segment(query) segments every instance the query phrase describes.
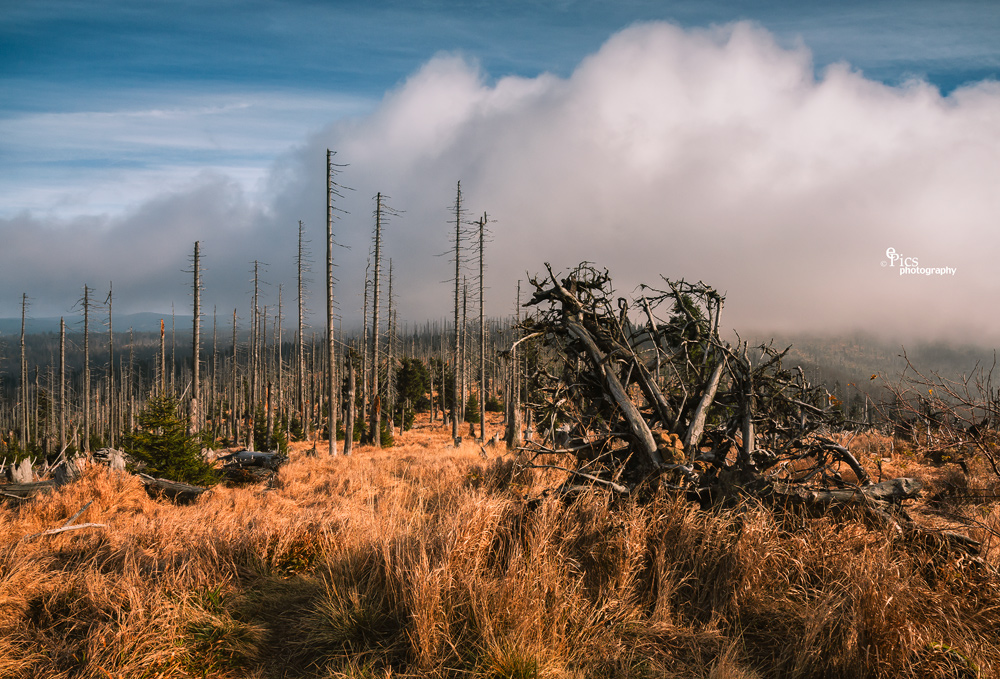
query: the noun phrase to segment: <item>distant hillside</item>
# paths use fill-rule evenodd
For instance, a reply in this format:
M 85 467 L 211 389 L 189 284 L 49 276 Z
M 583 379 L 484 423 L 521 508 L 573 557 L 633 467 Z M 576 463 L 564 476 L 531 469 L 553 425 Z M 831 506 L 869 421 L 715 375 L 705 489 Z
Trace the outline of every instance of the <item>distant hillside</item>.
M 136 332 L 152 332 L 159 333 L 161 318 L 165 321 L 168 333 L 171 326 L 171 314 L 158 314 L 150 312 L 129 314 L 115 314 L 113 320 L 116 330 L 127 332 L 130 328 Z M 25 322 L 25 334 L 59 333 L 60 317 L 28 318 Z M 0 318 L 0 337 L 19 336 L 21 331 L 21 318 Z M 82 332 L 83 326 L 82 312 L 64 316 L 68 332 Z M 105 310 L 93 310 L 91 317 L 91 328 L 94 332 L 106 327 L 107 315 Z M 177 329 L 190 329 L 192 322 L 192 316 L 176 315 L 173 321 Z
M 928 376 L 936 374 L 945 379 L 958 380 L 973 373 L 978 365 L 988 370 L 994 362 L 994 348 L 972 344 L 920 343 L 904 346 L 859 333 L 837 336 L 757 333 L 743 335 L 753 344 L 770 343 L 779 350 L 791 345 L 791 350 L 783 362 L 788 367 L 801 366 L 810 382 L 824 385 L 844 402 L 864 400 L 864 394 L 879 401 L 888 395 L 883 386 L 887 380 L 891 383 L 898 382 L 906 365 L 904 349 L 912 365 Z M 114 326 L 120 361 L 129 348 L 135 349 L 136 361 L 148 361 L 158 351 L 160 319 L 166 322 L 167 345 L 179 360 L 186 360 L 190 354 L 191 316 L 176 315 L 172 333 L 170 314 L 145 313 L 115 315 Z M 30 370 L 57 365 L 59 318 L 27 319 L 27 360 Z M 12 385 L 11 377 L 18 374 L 20 318 L 1 318 L 0 323 L 0 384 Z M 107 367 L 106 312 L 95 312 L 91 322 L 92 337 L 91 356 L 93 369 L 99 372 Z M 71 371 L 82 366 L 82 317 L 74 314 L 67 317 L 67 362 Z M 220 319 L 219 348 L 225 352 L 231 342 L 230 320 Z M 441 328 L 434 324 L 413 327 L 414 332 L 436 336 Z M 211 318 L 203 319 L 204 341 L 211 338 Z M 241 318 L 239 342 L 246 342 L 247 328 Z M 292 341 L 293 330 L 286 326 L 283 341 Z M 433 339 L 430 346 L 439 346 L 439 340 Z M 870 380 L 876 373 L 881 379 Z M 129 340 L 129 329 L 135 332 Z
M 988 371 L 994 363 L 994 348 L 972 344 L 920 343 L 904 346 L 861 334 L 822 337 L 813 335 L 779 335 L 767 336 L 760 333 L 751 338 L 751 344 L 772 341 L 776 348 L 792 347 L 783 363 L 788 366 L 801 366 L 808 379 L 814 383 L 823 384 L 833 393 L 843 400 L 848 401 L 857 394 L 866 394 L 878 400 L 886 396 L 885 382 L 898 383 L 906 367 L 904 352 L 911 365 L 928 377 L 938 376 L 947 380 L 960 380 L 973 374 L 979 365 Z M 879 379 L 871 380 L 872 375 L 879 375 Z

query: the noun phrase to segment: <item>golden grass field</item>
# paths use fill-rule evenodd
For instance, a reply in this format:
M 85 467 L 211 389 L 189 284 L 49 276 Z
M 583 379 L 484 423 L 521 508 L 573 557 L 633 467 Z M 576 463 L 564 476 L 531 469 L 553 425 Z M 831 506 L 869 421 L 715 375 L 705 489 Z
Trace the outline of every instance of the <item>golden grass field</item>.
M 150 499 L 134 477 L 90 466 L 80 480 L 19 506 L 0 509 L 0 677 L 491 677 L 695 677 L 721 679 L 787 677 L 1000 677 L 1000 578 L 992 531 L 999 528 L 995 500 L 954 501 L 951 516 L 975 517 L 973 536 L 989 544 L 984 557 L 974 558 L 908 539 L 850 516 L 805 518 L 751 505 L 709 513 L 682 499 L 662 495 L 640 504 L 594 492 L 570 503 L 537 497 L 556 480 L 551 471 L 517 471 L 494 450 L 485 461 L 474 443 L 455 450 L 445 430 L 425 423 L 382 452 L 360 446 L 350 458 L 307 457 L 300 443 L 272 487 L 216 488 L 188 507 Z M 946 473 L 896 450 L 883 464 L 883 475 L 922 475 L 938 487 L 952 482 Z M 94 501 L 78 521 L 107 525 L 27 540 L 23 537 L 62 525 L 90 500 Z M 886 439 L 852 442 L 869 466 L 885 457 Z

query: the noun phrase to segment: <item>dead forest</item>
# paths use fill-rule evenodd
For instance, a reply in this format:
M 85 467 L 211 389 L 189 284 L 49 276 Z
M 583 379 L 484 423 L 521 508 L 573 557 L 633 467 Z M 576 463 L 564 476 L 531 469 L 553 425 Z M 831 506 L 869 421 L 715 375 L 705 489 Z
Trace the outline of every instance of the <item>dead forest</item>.
M 189 333 L 162 318 L 158 334 L 115 331 L 113 283 L 105 295 L 84 284 L 74 333 L 61 318 L 59 336 L 26 337 L 27 294 L 22 295 L 18 369 L 0 380 L 0 462 L 9 480 L 28 484 L 82 454 L 130 461 L 132 471 L 181 470 L 138 454 L 145 436 L 179 428 L 177 445 L 209 464 L 222 448 L 255 461 L 254 451 L 283 455 L 291 442 L 309 442 L 316 453 L 350 455 L 355 442 L 381 448 L 420 418 L 448 425 L 456 448 L 466 436 L 480 444 L 505 442 L 508 455 L 524 468 L 559 470 L 566 480 L 545 492 L 568 498 L 597 488 L 618 496 L 642 499 L 667 490 L 707 507 L 736 505 L 747 500 L 817 512 L 848 506 L 904 534 L 925 531 L 906 514 L 903 503 L 919 495 L 923 484 L 914 477 L 885 478 L 852 451 L 844 432 L 872 431 L 920 443 L 933 460 L 967 469 L 979 460 L 1000 480 L 996 430 L 1000 401 L 987 365 L 960 383 L 926 375 L 910 364 L 901 376 L 880 376 L 881 400 L 866 394 L 863 422 L 824 384 L 810 382 L 801 367 L 782 364 L 790 348 L 725 338 L 724 297 L 708 284 L 661 277 L 626 297 L 615 292 L 609 272 L 587 261 L 562 273 L 549 266 L 514 292 L 514 316 L 498 319 L 485 316 L 486 245 L 491 238 L 488 214 L 470 220 L 459 181 L 451 210 L 452 319 L 415 325 L 399 321 L 392 262 L 383 255 L 389 226 L 401 216 L 380 192 L 373 199 L 371 244 L 366 267 L 361 331 L 344 332 L 335 302 L 334 266 L 341 166 L 326 152 L 325 322 L 319 332 L 308 328 L 304 276 L 309 264 L 303 223 L 299 222 L 295 290 L 290 301 L 279 283 L 275 300 L 263 300 L 259 262 L 254 262 L 249 308 L 221 316 L 213 305 L 209 335 L 203 301 L 201 243 L 195 241 L 190 261 L 192 309 Z M 980 541 L 950 530 L 935 537 L 975 554 Z M 487 411 L 502 413 L 502 431 L 486 432 Z M 163 483 L 210 478 L 192 470 L 188 478 L 163 479 Z
M 189 330 L 165 316 L 157 333 L 122 332 L 114 316 L 114 295 L 84 286 L 75 330 L 34 337 L 24 334 L 2 350 L 17 366 L 0 377 L 0 456 L 8 482 L 0 485 L 0 675 L 16 677 L 190 676 L 253 677 L 850 677 L 999 676 L 1000 648 L 995 635 L 1000 551 L 1000 398 L 987 365 L 962 381 L 944 379 L 908 363 L 902 375 L 871 375 L 881 390 L 865 396 L 863 417 L 787 358 L 788 347 L 752 343 L 725 330 L 725 296 L 708 284 L 657 276 L 627 295 L 614 290 L 611 273 L 588 261 L 564 270 L 550 265 L 509 292 L 515 313 L 500 319 L 485 316 L 483 288 L 489 216 L 467 219 L 459 183 L 452 215 L 452 319 L 411 324 L 396 303 L 392 261 L 383 257 L 387 226 L 397 214 L 376 195 L 360 331 L 342 331 L 333 300 L 335 167 L 329 155 L 325 320 L 320 329 L 306 326 L 302 223 L 294 294 L 264 302 L 256 262 L 248 309 L 203 313 L 200 243 L 194 243 L 190 272 L 193 304 Z

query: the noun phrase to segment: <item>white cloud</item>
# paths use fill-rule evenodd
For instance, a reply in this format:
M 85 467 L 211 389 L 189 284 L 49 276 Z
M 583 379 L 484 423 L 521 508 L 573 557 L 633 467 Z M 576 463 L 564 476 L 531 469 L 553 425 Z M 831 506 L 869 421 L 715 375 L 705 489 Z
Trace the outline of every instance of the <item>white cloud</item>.
M 488 253 L 489 310 L 495 314 L 509 311 L 516 281 L 549 261 L 562 270 L 587 259 L 610 268 L 619 289 L 626 293 L 639 281 L 655 283 L 659 274 L 703 280 L 730 294 L 724 318 L 736 328 L 838 330 L 860 328 L 909 336 L 966 336 L 970 329 L 999 337 L 1000 321 L 981 314 L 977 302 L 1000 294 L 991 253 L 997 251 L 996 219 L 1000 211 L 1000 85 L 982 82 L 944 97 L 921 81 L 894 88 L 868 79 L 842 63 L 816 77 L 806 48 L 783 49 L 763 30 L 747 23 L 690 32 L 668 24 L 644 24 L 618 33 L 565 79 L 550 75 L 489 81 L 475 64 L 456 56 L 437 56 L 385 98 L 370 114 L 334 123 L 276 164 L 269 181 L 271 204 L 259 208 L 248 196 L 211 188 L 169 196 L 116 222 L 117 231 L 142 234 L 151 229 L 179 229 L 172 267 L 195 239 L 222 227 L 227 239 L 205 249 L 238 290 L 246 291 L 246 262 L 257 257 L 271 262 L 271 281 L 291 281 L 295 223 L 304 218 L 318 256 L 323 252 L 325 148 L 337 149 L 344 183 L 355 188 L 340 204 L 350 213 L 337 223 L 339 240 L 353 248 L 339 259 L 339 298 L 348 322 L 360 305 L 373 195 L 382 190 L 404 214 L 387 229 L 387 253 L 394 258 L 401 316 L 412 319 L 448 316 L 448 261 L 433 256 L 448 249 L 448 207 L 461 178 L 470 215 L 487 211 L 497 220 Z M 955 277 L 902 277 L 879 264 L 890 245 L 928 266 L 956 266 Z M 189 205 L 190 212 L 167 219 L 173 201 Z

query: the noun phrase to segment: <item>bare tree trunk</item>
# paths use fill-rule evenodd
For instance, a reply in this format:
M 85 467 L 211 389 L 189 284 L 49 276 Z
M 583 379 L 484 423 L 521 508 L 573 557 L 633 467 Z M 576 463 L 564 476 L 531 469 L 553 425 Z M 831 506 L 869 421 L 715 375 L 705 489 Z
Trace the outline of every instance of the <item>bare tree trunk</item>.
M 345 456 L 351 455 L 353 447 L 353 436 L 355 421 L 355 371 L 353 354 L 353 350 L 348 355 L 347 359 L 348 367 L 348 392 L 347 396 L 348 400 L 345 427 L 345 439 L 343 452 Z
M 60 450 L 66 450 L 66 368 L 65 345 L 66 341 L 65 324 L 64 318 L 60 317 L 60 366 L 59 389 L 59 439 Z
M 193 434 L 199 429 L 200 413 L 200 343 L 201 291 L 200 268 L 200 241 L 195 241 L 193 257 L 193 287 L 192 364 L 192 388 L 190 404 L 189 434 Z
M 376 220 L 374 238 L 373 312 L 372 329 L 372 404 L 369 417 L 370 431 L 373 447 L 381 448 L 381 406 L 379 376 L 380 364 L 380 266 L 382 206 L 381 193 L 377 193 Z
M 708 408 L 712 405 L 719 385 L 721 376 L 726 364 L 725 359 L 720 359 L 709 379 L 703 395 L 692 417 L 691 423 L 685 435 L 684 446 L 690 460 L 694 460 L 698 453 L 697 447 L 702 435 L 707 417 Z
M 333 254 L 334 239 L 333 234 L 333 199 L 335 191 L 333 176 L 332 152 L 328 148 L 327 153 L 327 269 L 326 273 L 327 313 L 327 368 L 328 410 L 329 414 L 328 423 L 328 451 L 331 456 L 337 455 L 337 440 L 336 436 L 337 420 L 335 392 L 335 339 L 334 335 Z
M 220 416 L 221 412 L 218 385 L 217 379 L 218 375 L 218 363 L 217 306 L 213 304 L 213 347 L 211 377 L 211 396 L 210 396 L 212 415 L 212 428 L 213 438 L 217 438 L 220 433 Z
M 266 387 L 267 430 L 267 447 L 272 450 L 274 449 L 274 421 L 273 410 L 274 404 L 272 398 L 272 381 L 268 379 Z
M 455 336 L 453 358 L 455 377 L 453 388 L 452 419 L 452 436 L 457 446 L 459 433 L 459 364 L 461 348 L 459 296 L 461 260 L 461 221 L 462 211 L 461 202 L 462 198 L 460 180 L 457 185 L 455 208 L 455 277 L 454 300 L 454 322 Z
M 20 436 L 20 447 L 22 452 L 27 453 L 29 437 L 29 391 L 27 379 L 27 367 L 25 343 L 25 327 L 27 298 L 26 293 L 22 293 L 22 312 L 20 338 L 20 374 L 21 400 L 20 417 L 21 421 Z
M 84 415 L 83 438 L 83 449 L 85 453 L 90 453 L 90 432 L 91 428 L 90 411 L 90 373 L 89 350 L 89 288 L 85 284 L 83 304 L 84 312 Z
M 282 287 L 279 283 L 278 292 L 278 310 L 276 336 L 277 354 L 276 358 L 277 366 L 277 386 L 275 404 L 277 411 L 276 415 L 280 424 L 283 404 L 283 392 L 282 388 L 283 376 L 282 345 Z M 273 422 L 270 426 L 269 438 L 273 437 Z
M 508 404 L 506 416 L 506 423 L 505 440 L 509 449 L 514 450 L 523 445 L 522 432 L 521 397 L 520 361 L 516 352 L 516 341 L 511 347 L 510 368 L 510 378 L 508 386 Z M 520 280 L 518 280 L 515 304 L 516 324 L 520 326 Z
M 108 373 L 108 445 L 113 448 L 115 447 L 115 401 L 114 368 L 113 315 L 112 317 L 113 295 L 113 283 L 109 283 L 109 293 L 106 301 L 108 305 L 109 354 Z
M 486 365 L 485 361 L 486 351 L 486 328 L 484 310 L 484 244 L 485 228 L 487 221 L 487 216 L 485 212 L 479 223 L 479 309 L 480 331 L 479 399 L 480 419 L 480 441 L 485 442 L 485 438 L 486 376 Z
M 165 394 L 167 385 L 166 378 L 166 362 L 165 339 L 165 322 L 161 317 L 160 328 L 160 348 L 159 393 L 160 397 Z
M 255 437 L 255 425 L 256 405 L 258 401 L 258 357 L 257 353 L 259 332 L 258 321 L 258 305 L 259 283 L 258 274 L 259 262 L 254 260 L 254 286 L 249 319 L 250 329 L 248 361 L 249 381 L 249 401 L 247 409 L 248 418 L 247 429 L 247 449 L 254 449 Z
M 515 347 L 511 349 L 508 388 L 508 399 L 506 417 L 505 441 L 510 450 L 515 450 L 523 445 L 522 436 L 522 427 L 520 401 L 519 376 L 519 361 Z
M 127 396 L 129 407 L 129 420 L 128 431 L 134 431 L 135 427 L 135 400 L 134 396 L 135 392 L 137 379 L 134 367 L 134 346 L 133 331 L 130 327 L 129 336 L 129 379 L 127 391 Z
M 233 312 L 232 335 L 232 350 L 231 373 L 231 393 L 230 406 L 231 438 L 233 446 L 239 446 L 238 411 L 239 395 L 237 377 L 238 370 L 237 355 L 237 310 L 235 307 Z
M 369 272 L 371 264 L 371 259 L 369 254 L 365 272 L 365 282 L 363 302 L 363 321 L 362 350 L 361 354 L 362 360 L 361 374 L 362 386 L 361 417 L 365 418 L 368 412 L 369 396 L 369 374 L 368 367 L 369 345 L 369 327 L 368 304 L 368 297 L 370 281 L 369 276 Z
M 300 219 L 298 233 L 297 280 L 298 323 L 297 329 L 298 363 L 297 369 L 298 391 L 297 397 L 298 401 L 297 405 L 304 439 L 309 440 L 309 424 L 307 414 L 305 387 L 305 363 L 303 327 L 304 312 L 305 308 L 303 290 L 303 271 L 305 263 L 304 256 L 304 230 L 303 223 Z
M 310 417 L 318 420 L 316 409 L 317 400 L 318 400 L 316 384 L 316 344 L 315 333 L 311 333 L 309 347 L 310 345 L 309 378 L 309 391 Z
M 387 328 L 387 349 L 386 376 L 387 426 L 390 433 L 394 435 L 394 414 L 396 403 L 393 378 L 393 370 L 395 357 L 394 352 L 395 347 L 394 342 L 395 329 L 394 322 L 393 291 L 393 276 L 392 261 L 390 257 L 389 265 L 388 309 Z
M 172 320 L 171 339 L 171 356 L 169 382 L 170 392 L 176 395 L 175 375 L 176 377 L 176 332 L 174 304 L 172 302 L 171 316 Z
M 466 405 L 468 401 L 468 365 L 467 342 L 468 329 L 467 314 L 467 282 L 463 275 L 462 294 L 462 312 L 461 316 L 462 320 L 460 361 L 461 375 L 461 401 L 459 405 L 460 416 L 463 423 L 466 421 Z
M 272 380 L 270 370 L 270 364 L 267 346 L 267 321 L 268 317 L 266 304 L 262 309 L 259 317 L 260 327 L 260 347 L 258 353 L 258 359 L 261 374 L 259 384 L 261 385 L 263 402 L 265 448 L 270 446 L 270 441 L 273 423 L 270 419 L 270 412 L 271 404 L 269 400 L 269 392 Z

